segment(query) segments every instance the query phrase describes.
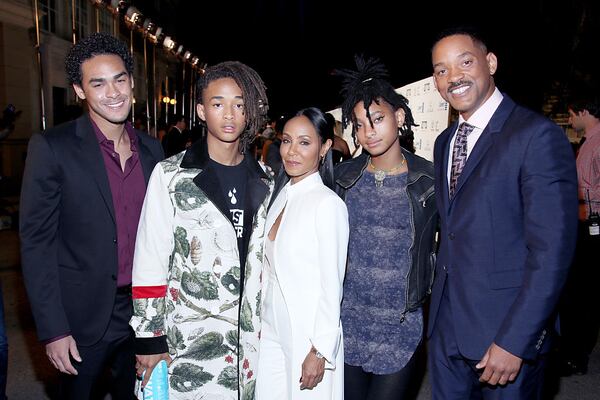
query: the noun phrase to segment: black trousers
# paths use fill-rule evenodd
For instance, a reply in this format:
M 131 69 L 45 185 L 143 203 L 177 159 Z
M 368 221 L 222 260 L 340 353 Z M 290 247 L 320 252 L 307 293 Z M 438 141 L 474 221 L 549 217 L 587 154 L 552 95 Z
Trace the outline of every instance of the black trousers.
M 423 346 L 421 343 L 411 358 L 404 368 L 397 372 L 391 374 L 379 375 L 364 371 L 361 367 L 344 364 L 344 396 L 345 400 L 399 400 L 415 398 L 419 387 L 420 381 L 418 377 L 420 370 L 420 359 L 423 353 Z
M 79 375 L 71 375 L 61 374 L 60 385 L 60 399 L 71 400 L 100 399 L 104 398 L 106 393 L 110 392 L 113 400 L 135 400 L 134 389 L 136 376 L 135 369 L 134 335 L 129 323 L 132 313 L 132 301 L 130 293 L 118 293 L 116 299 L 110 323 L 104 336 L 98 343 L 90 346 L 77 346 L 82 362 L 71 360 Z M 108 387 L 101 379 L 108 375 Z

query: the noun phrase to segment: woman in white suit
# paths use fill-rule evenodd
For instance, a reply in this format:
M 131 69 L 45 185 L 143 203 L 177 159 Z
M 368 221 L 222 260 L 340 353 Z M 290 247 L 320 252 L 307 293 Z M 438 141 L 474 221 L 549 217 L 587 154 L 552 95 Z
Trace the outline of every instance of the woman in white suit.
M 256 395 L 257 400 L 308 399 L 343 400 L 343 349 L 340 310 L 349 231 L 347 211 L 344 203 L 324 182 L 332 184 L 333 179 L 330 149 L 333 131 L 326 121 L 324 113 L 315 107 L 302 110 L 287 122 L 284 128 L 280 151 L 286 175 L 279 178 L 290 179 L 275 196 L 267 216 L 265 252 L 262 276 L 263 286 L 261 318 L 262 324 Z

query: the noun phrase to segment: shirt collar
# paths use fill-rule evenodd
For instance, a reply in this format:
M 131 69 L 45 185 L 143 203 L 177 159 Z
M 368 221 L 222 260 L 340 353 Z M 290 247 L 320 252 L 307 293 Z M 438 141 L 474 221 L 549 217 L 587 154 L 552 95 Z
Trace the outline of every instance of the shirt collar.
M 597 124 L 589 130 L 585 132 L 586 141 L 598 135 L 600 135 L 600 123 Z
M 300 181 L 294 184 L 291 183 L 291 179 L 286 185 L 286 191 L 289 196 L 296 196 L 304 193 L 312 189 L 315 185 L 323 184 L 321 177 L 318 171 L 306 177 Z
M 468 121 L 467 121 L 461 116 L 459 116 L 459 125 L 464 122 L 467 122 L 472 125 L 476 128 L 483 130 L 487 125 L 498 107 L 503 100 L 503 96 L 497 86 L 491 96 L 487 99 L 481 107 L 475 111 Z
M 131 149 L 135 151 L 136 150 L 137 138 L 135 131 L 133 127 L 129 121 L 125 121 L 125 129 L 127 133 L 130 140 Z M 95 134 L 99 144 L 102 144 L 108 141 L 108 139 L 102 132 L 95 122 L 90 118 L 91 123 Z

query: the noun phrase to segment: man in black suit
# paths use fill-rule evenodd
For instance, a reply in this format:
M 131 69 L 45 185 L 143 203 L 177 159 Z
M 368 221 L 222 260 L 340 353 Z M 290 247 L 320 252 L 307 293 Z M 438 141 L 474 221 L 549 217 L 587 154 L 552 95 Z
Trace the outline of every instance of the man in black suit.
M 189 147 L 188 141 L 191 141 L 189 133 L 186 129 L 186 121 L 184 115 L 176 115 L 174 119 L 174 124 L 162 140 L 162 144 L 165 155 L 167 157 L 177 154 Z
M 112 375 L 112 399 L 134 399 L 135 364 L 133 333 L 128 325 L 132 312 L 131 287 L 131 272 L 136 231 L 148 179 L 155 164 L 164 157 L 159 141 L 133 129 L 127 121 L 133 98 L 133 60 L 125 45 L 110 35 L 97 33 L 80 41 L 70 49 L 66 59 L 67 76 L 78 97 L 87 103 L 88 112 L 78 119 L 34 135 L 30 140 L 21 196 L 21 217 L 20 230 L 23 273 L 40 340 L 45 344 L 47 355 L 53 366 L 61 372 L 61 399 L 90 399 L 97 379 L 106 367 L 110 367 Z

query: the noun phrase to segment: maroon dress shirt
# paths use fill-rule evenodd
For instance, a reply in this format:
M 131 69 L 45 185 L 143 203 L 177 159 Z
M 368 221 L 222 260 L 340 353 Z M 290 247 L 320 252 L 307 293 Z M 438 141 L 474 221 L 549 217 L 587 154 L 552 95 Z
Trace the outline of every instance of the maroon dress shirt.
M 137 137 L 131 125 L 127 122 L 124 126 L 129 137 L 132 156 L 126 161 L 124 171 L 121 167 L 119 155 L 114 148 L 114 142 L 106 137 L 92 120 L 92 125 L 100 146 L 108 178 L 112 196 L 117 232 L 118 264 L 117 287 L 131 286 L 132 278 L 132 267 L 137 229 L 145 194 L 146 186 L 141 163 L 139 157 Z

